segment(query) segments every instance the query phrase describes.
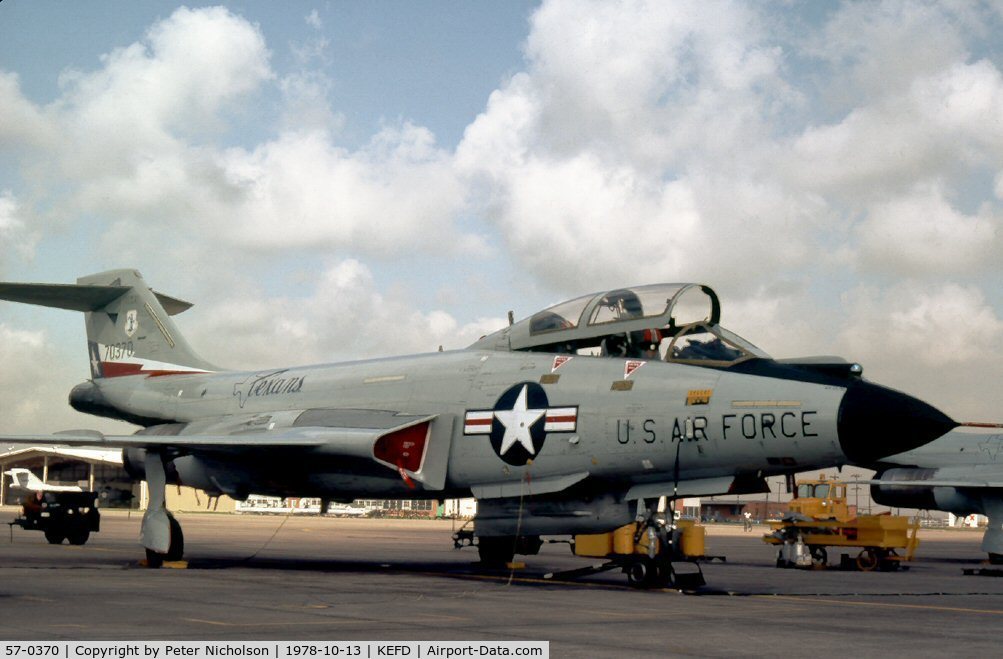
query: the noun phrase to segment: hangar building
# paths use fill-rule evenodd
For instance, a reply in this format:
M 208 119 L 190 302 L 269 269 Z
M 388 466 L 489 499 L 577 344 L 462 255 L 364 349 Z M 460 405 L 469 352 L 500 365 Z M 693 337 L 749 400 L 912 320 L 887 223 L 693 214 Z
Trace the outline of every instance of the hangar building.
M 45 483 L 52 485 L 78 486 L 85 490 L 98 492 L 100 508 L 145 509 L 147 501 L 146 482 L 134 483 L 123 467 L 121 451 L 85 448 L 53 447 L 25 447 L 0 453 L 0 473 L 15 468 L 27 468 Z M 167 487 L 167 506 L 172 511 L 206 511 L 233 512 L 235 501 L 225 496 L 211 499 L 203 492 L 187 487 Z M 10 488 L 11 478 L 5 475 L 0 480 L 0 505 L 18 506 L 26 493 Z

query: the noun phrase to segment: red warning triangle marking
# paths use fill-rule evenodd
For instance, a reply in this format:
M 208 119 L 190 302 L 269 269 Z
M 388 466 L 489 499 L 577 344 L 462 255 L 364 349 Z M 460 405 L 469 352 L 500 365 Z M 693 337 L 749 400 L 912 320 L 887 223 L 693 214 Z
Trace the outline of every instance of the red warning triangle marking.
M 624 380 L 628 379 L 631 374 L 646 363 L 646 361 L 638 360 L 627 360 L 625 363 L 624 376 Z

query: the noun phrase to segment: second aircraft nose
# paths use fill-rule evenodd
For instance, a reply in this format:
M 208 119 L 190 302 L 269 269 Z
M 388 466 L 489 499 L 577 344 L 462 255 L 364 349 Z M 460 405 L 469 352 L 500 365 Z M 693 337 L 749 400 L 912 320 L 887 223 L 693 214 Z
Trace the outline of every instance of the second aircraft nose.
M 865 464 L 921 446 L 941 436 L 959 424 L 929 404 L 903 393 L 864 381 L 856 381 L 848 387 L 839 407 L 837 426 L 839 439 L 844 454 L 855 464 Z

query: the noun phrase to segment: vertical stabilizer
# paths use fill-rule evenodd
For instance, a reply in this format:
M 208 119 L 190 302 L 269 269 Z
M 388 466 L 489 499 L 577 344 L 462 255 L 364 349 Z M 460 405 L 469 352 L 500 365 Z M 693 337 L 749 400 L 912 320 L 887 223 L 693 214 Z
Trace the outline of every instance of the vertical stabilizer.
M 92 376 L 96 378 L 139 374 L 160 375 L 184 372 L 199 372 L 216 370 L 193 351 L 178 330 L 161 302 L 161 298 L 176 303 L 184 310 L 191 305 L 163 296 L 159 296 L 147 286 L 139 272 L 132 270 L 115 270 L 79 278 L 78 285 L 125 288 L 123 294 L 102 307 L 85 313 L 85 318 Z
M 219 370 L 196 355 L 169 317 L 190 308 L 191 304 L 153 291 L 147 286 L 139 272 L 132 270 L 114 270 L 79 278 L 76 285 L 0 283 L 0 299 L 84 312 L 92 379 L 134 375 L 160 375 L 191 372 L 205 372 Z

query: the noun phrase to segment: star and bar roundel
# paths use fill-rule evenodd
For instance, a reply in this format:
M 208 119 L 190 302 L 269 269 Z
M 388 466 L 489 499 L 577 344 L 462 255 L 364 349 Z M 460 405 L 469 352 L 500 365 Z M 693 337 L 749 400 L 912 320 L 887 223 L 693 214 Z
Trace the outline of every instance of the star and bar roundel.
M 539 383 L 527 381 L 512 386 L 499 397 L 493 409 L 483 410 L 467 410 L 464 421 L 464 435 L 489 435 L 492 448 L 501 459 L 510 465 L 521 466 L 537 456 L 543 447 L 548 432 L 576 432 L 578 406 L 550 407 L 546 392 Z

